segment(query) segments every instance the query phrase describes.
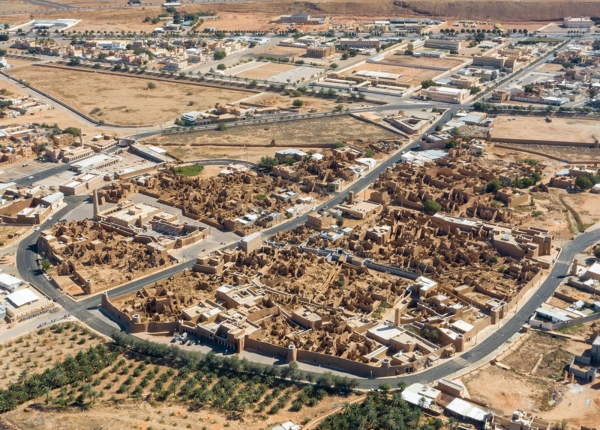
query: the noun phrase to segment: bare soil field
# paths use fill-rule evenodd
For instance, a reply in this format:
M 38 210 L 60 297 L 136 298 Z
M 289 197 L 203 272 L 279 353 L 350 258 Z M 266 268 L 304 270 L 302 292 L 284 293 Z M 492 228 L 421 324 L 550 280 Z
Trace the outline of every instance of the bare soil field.
M 538 70 L 538 71 L 543 72 L 559 72 L 564 69 L 563 68 L 562 64 L 549 63 L 545 63 L 545 64 L 541 66 Z
M 496 2 L 480 0 L 468 0 L 460 2 L 453 0 L 411 0 L 400 2 L 385 0 L 371 0 L 365 8 L 365 2 L 354 0 L 315 0 L 309 4 L 305 3 L 275 0 L 243 3 L 226 3 L 211 5 L 185 5 L 185 11 L 213 10 L 219 13 L 244 14 L 261 14 L 270 19 L 279 15 L 305 12 L 317 16 L 335 16 L 335 24 L 364 17 L 379 18 L 388 18 L 392 16 L 432 16 L 458 19 L 464 17 L 489 21 L 524 22 L 541 21 L 559 21 L 565 16 L 597 16 L 598 0 L 577 0 L 573 1 L 557 0 L 544 1 L 540 0 L 503 0 Z M 82 16 L 90 21 L 97 21 L 98 15 L 102 14 L 111 18 L 113 22 L 120 21 L 127 25 L 125 15 L 139 17 L 150 12 L 158 12 L 161 8 L 148 6 L 122 9 L 91 11 L 69 11 L 69 17 L 81 19 Z M 50 14 L 41 12 L 39 17 L 64 17 L 64 12 Z M 115 0 L 100 2 L 104 5 L 123 4 Z M 40 6 L 29 4 L 26 10 L 41 9 Z M 129 24 L 139 25 L 140 20 L 132 21 L 129 17 Z M 58 3 L 71 0 L 57 0 Z M 243 28 L 239 23 L 239 29 Z
M 391 54 L 384 57 L 384 61 L 396 63 L 400 66 L 409 67 L 415 67 L 420 66 L 429 67 L 442 67 L 450 69 L 464 63 L 464 60 L 450 57 L 437 58 L 423 57 L 416 57 L 400 54 Z
M 30 11 L 35 10 L 39 10 L 43 11 L 49 8 L 45 6 L 40 4 L 34 4 L 21 0 L 6 0 L 2 2 L 2 12 L 6 13 L 13 12 Z M 9 22 L 11 21 L 0 19 L 0 23 Z
M 15 70 L 20 68 L 29 67 L 35 63 L 33 62 L 25 59 L 10 57 L 7 58 L 8 63 L 12 66 L 10 70 Z M 19 51 L 20 54 L 23 51 Z
M 285 410 L 273 415 L 255 414 L 240 419 L 238 414 L 207 407 L 198 410 L 176 402 L 148 402 L 136 400 L 126 400 L 110 401 L 105 393 L 104 401 L 90 409 L 69 408 L 65 410 L 54 408 L 41 409 L 32 407 L 25 414 L 22 407 L 5 415 L 7 422 L 17 426 L 21 429 L 41 430 L 61 428 L 66 430 L 97 429 L 113 430 L 132 429 L 136 430 L 163 429 L 176 430 L 182 428 L 221 430 L 225 429 L 238 430 L 258 430 L 272 427 L 291 420 L 296 423 L 301 423 L 306 419 L 326 414 L 334 407 L 356 397 L 327 397 L 316 406 L 296 412 Z
M 514 409 L 520 409 L 534 414 L 547 421 L 556 422 L 566 419 L 572 428 L 597 424 L 600 419 L 600 384 L 588 384 L 584 385 L 563 383 L 561 376 L 563 367 L 571 358 L 573 353 L 581 354 L 589 345 L 579 342 L 556 339 L 544 334 L 533 333 L 520 345 L 499 360 L 512 367 L 510 371 L 505 371 L 496 366 L 489 366 L 471 374 L 463 380 L 472 398 L 488 402 L 490 407 L 505 415 L 510 415 Z
M 564 160 L 569 162 L 576 163 L 579 161 L 583 162 L 596 161 L 600 162 L 600 153 L 598 149 L 586 147 L 564 146 L 539 145 L 523 144 L 506 144 L 506 145 L 516 149 L 521 149 L 524 151 L 529 150 L 541 153 Z M 527 155 L 523 151 L 522 154 Z M 537 157 L 537 155 L 532 157 Z
M 304 96 L 296 97 L 281 95 L 270 93 L 263 93 L 250 99 L 247 102 L 254 104 L 258 104 L 262 106 L 269 107 L 274 106 L 285 109 L 294 107 L 292 104 L 294 100 L 298 99 L 304 102 L 303 106 L 300 109 L 300 113 L 317 112 L 332 112 L 340 103 L 334 99 L 330 99 Z M 348 99 L 347 103 L 341 103 L 345 107 L 369 106 L 369 104 L 358 100 L 352 102 L 352 99 Z
M 3 246 L 6 240 L 14 238 L 15 234 L 19 236 L 26 235 L 31 231 L 31 227 L 23 226 L 15 226 L 4 224 L 0 224 L 0 246 Z
M 267 47 L 254 51 L 254 54 L 259 55 L 264 55 L 265 57 L 271 55 L 289 55 L 300 56 L 306 54 L 306 49 L 302 48 L 291 47 L 285 46 L 280 46 L 274 45 L 276 46 L 271 46 Z
M 262 66 L 247 70 L 235 75 L 236 76 L 242 78 L 247 78 L 251 79 L 264 80 L 283 72 L 294 70 L 295 66 L 289 64 L 267 63 Z
M 243 98 L 252 93 L 243 91 L 231 90 L 178 83 L 155 81 L 150 78 L 141 79 L 124 76 L 42 67 L 33 67 L 21 69 L 11 69 L 9 73 L 18 78 L 30 82 L 33 86 L 41 89 L 67 102 L 85 113 L 105 122 L 132 125 L 159 123 L 172 120 L 191 110 L 203 110 L 213 107 L 215 103 L 226 104 Z M 156 85 L 156 89 L 148 89 L 147 84 L 153 81 Z
M 373 63 L 365 63 L 353 67 L 345 71 L 343 75 L 349 75 L 354 72 L 362 70 L 384 72 L 389 73 L 402 74 L 400 81 L 410 83 L 412 86 L 424 80 L 432 79 L 444 72 L 437 70 L 430 70 L 407 67 L 395 66 Z
M 600 125 L 597 121 L 591 120 L 564 118 L 553 118 L 551 123 L 547 123 L 544 117 L 534 117 L 504 116 L 497 117 L 493 124 L 493 127 L 490 133 L 491 137 L 505 138 L 558 141 L 594 143 L 594 136 L 600 137 Z M 525 136 L 523 130 L 528 130 Z M 515 119 L 509 122 L 509 118 Z
M 367 139 L 375 141 L 381 139 L 397 139 L 399 136 L 380 127 L 366 123 L 348 116 L 339 116 L 263 125 L 255 125 L 239 127 L 231 127 L 223 131 L 212 130 L 202 132 L 154 137 L 144 141 L 146 143 L 162 145 L 171 153 L 177 157 L 182 155 L 189 160 L 190 146 L 199 145 L 231 145 L 231 148 L 249 146 L 251 154 L 254 150 L 253 145 L 269 145 L 272 139 L 279 145 L 284 144 L 287 148 L 296 145 L 336 143 L 344 140 Z M 229 154 L 230 148 L 220 148 L 223 153 Z M 181 148 L 168 148 L 173 145 L 181 145 Z M 270 149 L 271 154 L 282 147 Z M 198 148 L 201 152 L 205 149 Z

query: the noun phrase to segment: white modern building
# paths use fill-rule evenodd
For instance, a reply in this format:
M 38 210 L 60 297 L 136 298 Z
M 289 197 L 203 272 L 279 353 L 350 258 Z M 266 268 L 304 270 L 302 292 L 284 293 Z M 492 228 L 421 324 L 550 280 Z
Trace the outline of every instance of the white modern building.
M 16 291 L 18 287 L 22 285 L 24 281 L 11 275 L 4 273 L 0 273 L 0 287 L 8 291 L 12 292 Z

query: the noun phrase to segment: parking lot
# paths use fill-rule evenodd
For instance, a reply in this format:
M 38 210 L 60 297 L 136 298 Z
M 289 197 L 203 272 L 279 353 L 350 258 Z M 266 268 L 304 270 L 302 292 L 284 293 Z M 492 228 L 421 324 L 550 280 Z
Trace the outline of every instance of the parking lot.
M 58 166 L 58 164 L 47 162 L 42 162 L 35 160 L 27 160 L 22 163 L 7 164 L 0 169 L 0 182 L 11 182 L 31 176 L 35 176 L 44 171 Z

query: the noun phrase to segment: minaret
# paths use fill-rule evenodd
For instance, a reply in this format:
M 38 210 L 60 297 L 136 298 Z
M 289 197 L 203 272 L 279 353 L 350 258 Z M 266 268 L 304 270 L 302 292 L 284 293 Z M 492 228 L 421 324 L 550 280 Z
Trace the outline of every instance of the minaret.
M 94 189 L 93 192 L 93 219 L 97 221 L 98 221 L 99 213 L 100 213 L 99 209 L 99 205 L 98 198 L 97 189 Z

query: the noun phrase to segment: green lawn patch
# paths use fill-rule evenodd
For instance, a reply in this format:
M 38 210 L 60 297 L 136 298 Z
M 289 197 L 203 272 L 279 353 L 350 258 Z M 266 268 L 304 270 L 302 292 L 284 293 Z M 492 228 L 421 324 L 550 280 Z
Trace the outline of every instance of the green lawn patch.
M 175 174 L 187 176 L 196 176 L 202 172 L 204 168 L 204 166 L 200 165 L 187 165 L 189 166 L 176 167 L 174 170 Z

